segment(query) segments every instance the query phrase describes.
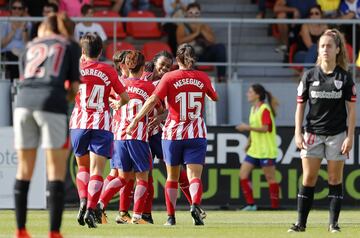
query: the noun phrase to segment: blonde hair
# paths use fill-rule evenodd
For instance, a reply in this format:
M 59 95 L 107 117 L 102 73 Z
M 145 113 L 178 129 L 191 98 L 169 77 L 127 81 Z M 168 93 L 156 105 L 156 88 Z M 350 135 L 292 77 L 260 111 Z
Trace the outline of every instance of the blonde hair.
M 338 47 L 339 48 L 339 52 L 336 56 L 336 64 L 346 71 L 348 70 L 348 58 L 347 51 L 345 45 L 345 40 L 342 34 L 339 30 L 335 29 L 328 29 L 321 35 L 320 39 L 325 36 L 328 36 L 332 38 L 337 48 Z M 320 55 L 319 54 L 316 63 L 316 65 L 321 65 L 322 61 L 322 59 Z

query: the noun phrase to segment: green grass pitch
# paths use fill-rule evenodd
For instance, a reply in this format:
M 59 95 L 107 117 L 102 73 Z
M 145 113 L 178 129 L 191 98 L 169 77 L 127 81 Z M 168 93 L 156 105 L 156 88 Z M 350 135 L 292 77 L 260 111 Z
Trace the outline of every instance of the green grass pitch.
M 163 237 L 170 238 L 205 237 L 228 238 L 232 237 L 247 238 L 259 238 L 272 237 L 276 238 L 289 237 L 314 237 L 318 238 L 329 237 L 343 237 L 356 238 L 360 237 L 360 211 L 342 211 L 340 219 L 341 223 L 342 232 L 337 234 L 329 234 L 327 231 L 328 211 L 312 211 L 310 214 L 308 227 L 305 233 L 290 234 L 286 232 L 296 217 L 296 211 L 259 211 L 253 212 L 231 211 L 207 211 L 208 216 L 205 220 L 205 226 L 201 227 L 196 227 L 192 225 L 192 220 L 189 212 L 183 211 L 177 212 L 177 225 L 174 227 L 165 227 L 162 225 L 166 219 L 166 212 L 154 212 L 153 214 L 155 225 L 118 225 L 114 221 L 117 212 L 113 211 L 108 212 L 109 224 L 99 225 L 97 229 L 91 229 L 77 225 L 76 217 L 77 211 L 73 210 L 67 210 L 63 217 L 62 232 L 65 238 L 76 238 L 129 237 L 147 237 L 158 238 Z M 28 215 L 28 223 L 27 227 L 33 238 L 47 237 L 48 221 L 48 215 L 47 211 L 37 211 L 31 210 Z M 13 211 L 5 210 L 0 210 L 0 237 L 13 237 L 15 224 Z

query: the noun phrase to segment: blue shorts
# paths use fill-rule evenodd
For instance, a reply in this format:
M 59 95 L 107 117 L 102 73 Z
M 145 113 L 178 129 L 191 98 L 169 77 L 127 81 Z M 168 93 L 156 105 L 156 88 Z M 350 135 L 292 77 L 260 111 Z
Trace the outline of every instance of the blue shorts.
M 245 160 L 243 160 L 257 167 L 261 167 L 274 166 L 276 161 L 276 159 L 275 158 L 271 159 L 266 158 L 260 159 L 254 158 L 248 155 L 246 155 Z
M 115 168 L 123 170 L 125 172 L 131 172 L 129 171 L 140 172 L 149 171 L 152 166 L 152 162 L 150 150 L 148 143 L 143 141 L 137 140 L 114 140 L 114 151 L 113 156 L 110 163 L 111 169 Z
M 152 158 L 155 159 L 155 157 L 162 160 L 163 158 L 163 153 L 161 140 L 162 134 L 162 132 L 160 132 L 150 137 L 149 138 L 149 144 L 152 155 Z
M 113 133 L 109 131 L 104 130 L 88 129 L 70 129 L 70 134 L 71 142 L 75 156 L 79 157 L 85 155 L 90 151 L 98 155 L 103 156 L 109 158 L 112 156 L 113 148 Z
M 163 149 L 164 159 L 167 165 L 175 166 L 185 164 L 205 164 L 205 159 L 207 147 L 207 140 L 204 138 L 194 138 L 196 139 L 174 140 L 162 140 L 162 145 Z

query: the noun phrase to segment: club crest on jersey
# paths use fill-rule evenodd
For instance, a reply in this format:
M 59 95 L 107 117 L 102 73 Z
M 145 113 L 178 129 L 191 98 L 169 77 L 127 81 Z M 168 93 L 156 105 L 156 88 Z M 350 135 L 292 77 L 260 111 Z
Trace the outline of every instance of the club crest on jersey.
M 343 84 L 343 82 L 339 80 L 334 80 L 334 84 L 337 89 L 341 89 L 341 88 Z

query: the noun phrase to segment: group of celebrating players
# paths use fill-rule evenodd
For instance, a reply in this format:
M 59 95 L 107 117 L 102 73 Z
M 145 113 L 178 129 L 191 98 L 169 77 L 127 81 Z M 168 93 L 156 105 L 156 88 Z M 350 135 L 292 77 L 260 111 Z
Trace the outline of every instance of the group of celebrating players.
M 80 210 L 77 218 L 80 225 L 87 225 L 91 228 L 95 228 L 97 223 L 104 222 L 105 210 L 112 197 L 120 191 L 120 213 L 116 219 L 116 223 L 129 223 L 142 224 L 153 223 L 151 212 L 154 191 L 151 173 L 153 155 L 165 160 L 168 174 L 165 190 L 168 219 L 165 225 L 175 225 L 175 208 L 179 183 L 191 206 L 191 214 L 195 225 L 203 225 L 203 219 L 206 215 L 200 206 L 202 194 L 201 174 L 206 152 L 206 126 L 201 114 L 206 94 L 213 100 L 218 100 L 207 74 L 192 69 L 195 63 L 195 51 L 188 43 L 178 47 L 176 59 L 180 69 L 169 73 L 173 63 L 172 56 L 166 52 L 159 52 L 151 63 L 145 67 L 145 58 L 141 52 L 134 50 L 118 52 L 114 54 L 114 63 L 121 77 L 112 66 L 98 61 L 101 54 L 102 40 L 95 34 L 85 34 L 81 40 L 82 56 L 80 62 L 81 84 L 75 102 L 75 106 L 70 121 L 70 134 L 72 146 L 78 165 L 78 170 L 76 182 L 80 200 Z M 104 181 L 102 176 L 107 158 L 111 159 L 111 171 Z M 129 200 L 134 186 L 134 178 L 136 182 L 133 203 L 132 219 L 128 212 L 130 204 Z M 180 168 L 186 165 L 186 172 Z M 109 108 L 113 109 L 113 118 Z M 163 128 L 161 124 L 167 118 Z
M 191 206 L 191 213 L 195 225 L 202 225 L 206 214 L 200 207 L 202 192 L 201 174 L 206 152 L 206 128 L 202 115 L 205 94 L 215 101 L 217 97 L 206 74 L 192 69 L 195 62 L 194 49 L 189 45 L 180 45 L 176 56 L 180 69 L 169 73 L 173 63 L 172 56 L 166 52 L 159 52 L 145 70 L 145 59 L 140 51 L 125 51 L 114 53 L 114 63 L 121 74 L 120 80 L 114 68 L 98 61 L 101 54 L 101 40 L 97 35 L 87 34 L 81 39 L 82 53 L 81 68 L 82 83 L 76 99 L 76 104 L 70 120 L 70 128 L 72 145 L 79 167 L 76 181 L 80 199 L 80 208 L 78 216 L 78 224 L 96 227 L 96 222 L 102 223 L 105 209 L 114 195 L 120 191 L 120 200 L 119 215 L 116 219 L 116 223 L 131 223 L 140 224 L 153 223 L 151 212 L 154 188 L 152 182 L 151 169 L 153 156 L 164 159 L 167 166 L 168 176 L 165 188 L 166 205 L 169 217 L 165 225 L 175 225 L 175 209 L 178 184 L 180 185 Z M 129 216 L 130 197 L 134 184 L 134 178 L 136 178 L 133 217 Z M 111 158 L 111 172 L 103 182 L 102 175 L 107 158 Z M 163 133 L 160 125 L 167 115 Z M 182 164 L 186 165 L 188 173 L 181 169 Z M 115 111 L 111 120 L 110 107 Z M 169 109 L 165 110 L 165 97 Z

